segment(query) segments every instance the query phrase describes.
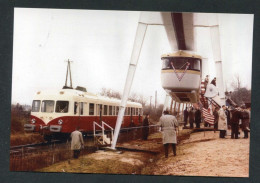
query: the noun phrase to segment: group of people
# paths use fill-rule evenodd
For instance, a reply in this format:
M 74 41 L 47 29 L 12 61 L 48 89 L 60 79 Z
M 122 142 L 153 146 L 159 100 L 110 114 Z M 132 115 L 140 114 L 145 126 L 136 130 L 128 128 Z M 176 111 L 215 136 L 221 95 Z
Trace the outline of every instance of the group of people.
M 194 128 L 193 122 L 194 123 L 195 121 L 196 127 L 196 128 L 200 128 L 201 118 L 201 111 L 198 106 L 196 109 L 192 107 L 186 107 L 184 111 L 184 128 L 187 128 L 188 120 L 189 122 L 190 128 Z
M 250 110 L 244 106 L 239 107 L 235 106 L 234 110 L 232 110 L 228 109 L 224 104 L 220 109 L 216 107 L 213 113 L 214 117 L 214 129 L 217 130 L 217 128 L 220 132 L 220 138 L 225 138 L 228 127 L 231 127 L 231 138 L 234 139 L 238 139 L 239 132 L 239 128 L 241 125 L 241 128 L 244 133 L 244 138 L 248 138 L 248 134 L 250 130 L 249 128 L 250 116 Z
M 214 117 L 214 130 L 220 130 L 219 137 L 224 139 L 229 125 L 231 128 L 231 138 L 238 139 L 240 121 L 241 119 L 241 126 L 244 133 L 244 138 L 248 138 L 249 128 L 250 110 L 244 106 L 240 107 L 236 106 L 234 110 L 229 110 L 224 104 L 220 109 L 216 107 L 213 113 Z M 173 155 L 176 156 L 176 150 L 178 127 L 178 122 L 175 116 L 170 115 L 168 111 L 164 111 L 162 116 L 161 116 L 158 124 L 161 128 L 162 134 L 162 139 L 165 151 L 165 157 L 168 158 L 168 154 L 169 143 L 172 147 Z M 199 108 L 194 109 L 193 107 L 187 108 L 184 111 L 184 127 L 186 127 L 189 118 L 190 128 L 193 128 L 193 123 L 196 122 L 196 128 L 200 128 L 201 118 L 201 112 Z M 73 150 L 73 157 L 78 158 L 80 151 L 84 145 L 82 134 L 77 128 L 75 131 L 71 133 L 71 150 Z M 143 123 L 142 136 L 143 140 L 147 140 L 149 133 L 149 114 L 146 114 Z

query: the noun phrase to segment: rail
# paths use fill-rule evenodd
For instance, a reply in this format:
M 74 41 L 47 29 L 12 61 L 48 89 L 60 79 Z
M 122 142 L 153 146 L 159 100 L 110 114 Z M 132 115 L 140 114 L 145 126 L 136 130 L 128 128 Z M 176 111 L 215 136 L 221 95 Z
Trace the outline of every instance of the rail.
M 93 128 L 94 138 L 96 134 L 96 126 L 100 127 L 102 130 L 103 132 L 103 127 L 96 122 L 94 120 L 93 124 Z
M 105 130 L 104 126 L 108 126 L 106 127 L 110 128 L 111 132 L 111 136 L 110 143 L 112 143 L 113 138 L 112 140 L 113 136 L 114 129 L 109 125 L 103 121 L 102 122 L 102 132 L 103 138 L 104 136 L 104 130 Z M 104 138 L 103 139 L 103 144 L 104 142 Z

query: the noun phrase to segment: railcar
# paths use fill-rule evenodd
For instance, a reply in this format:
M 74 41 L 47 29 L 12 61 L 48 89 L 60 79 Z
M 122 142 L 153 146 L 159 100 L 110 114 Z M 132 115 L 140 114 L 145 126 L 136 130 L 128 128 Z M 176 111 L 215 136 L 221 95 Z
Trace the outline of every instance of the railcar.
M 92 94 L 88 92 L 83 88 L 78 86 L 79 90 L 70 88 L 53 91 L 39 91 L 33 100 L 30 121 L 30 123 L 24 126 L 26 132 L 37 132 L 43 134 L 46 140 L 52 138 L 63 138 L 67 136 L 78 127 L 83 133 L 93 133 L 93 122 L 99 122 L 104 121 L 113 128 L 115 128 L 116 121 L 121 101 L 117 99 Z M 131 102 L 127 102 L 124 118 L 123 119 L 122 128 L 132 126 L 139 126 L 142 122 L 142 105 L 139 103 Z
M 175 101 L 181 103 L 197 103 L 199 99 L 199 94 L 201 78 L 201 72 L 202 66 L 201 64 L 202 60 L 201 56 L 192 53 L 188 51 L 178 51 L 171 54 L 165 54 L 161 56 L 162 64 L 161 76 L 161 80 L 162 86 L 168 94 L 172 96 Z

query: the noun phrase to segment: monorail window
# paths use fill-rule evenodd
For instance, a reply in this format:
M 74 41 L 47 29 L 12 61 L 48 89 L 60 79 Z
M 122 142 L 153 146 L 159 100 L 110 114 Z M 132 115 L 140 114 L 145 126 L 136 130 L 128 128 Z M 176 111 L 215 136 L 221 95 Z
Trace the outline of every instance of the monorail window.
M 67 113 L 68 112 L 69 102 L 67 101 L 57 101 L 56 103 L 56 107 L 55 112 L 60 113 Z
M 42 101 L 41 112 L 52 113 L 54 110 L 54 101 L 52 100 L 44 100 Z
M 89 106 L 89 115 L 94 115 L 94 107 L 95 107 L 94 103 L 90 103 Z
M 180 57 L 176 57 L 174 58 L 163 58 L 162 60 L 163 64 L 162 65 L 162 69 L 173 69 L 172 65 L 175 67 L 173 68 L 180 70 L 180 69 L 185 70 L 188 62 L 190 64 L 188 70 L 195 70 L 200 71 L 200 59 L 194 58 Z
M 108 106 L 106 105 L 104 105 L 104 111 L 103 109 L 104 113 L 102 114 L 107 115 L 108 115 Z
M 42 101 L 38 100 L 33 100 L 32 107 L 32 112 L 39 112 L 40 108 L 40 102 Z
M 109 106 L 109 115 L 112 115 L 112 106 Z

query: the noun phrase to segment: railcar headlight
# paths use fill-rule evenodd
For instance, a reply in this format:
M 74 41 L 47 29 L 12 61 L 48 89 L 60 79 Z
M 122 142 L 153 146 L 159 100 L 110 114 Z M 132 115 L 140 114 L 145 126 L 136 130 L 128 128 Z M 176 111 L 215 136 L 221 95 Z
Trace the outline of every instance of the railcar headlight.
M 58 124 L 61 125 L 63 124 L 63 120 L 61 118 L 59 121 L 58 119 Z
M 37 121 L 34 119 L 35 118 L 31 119 L 31 123 L 33 123 L 33 124 Z

